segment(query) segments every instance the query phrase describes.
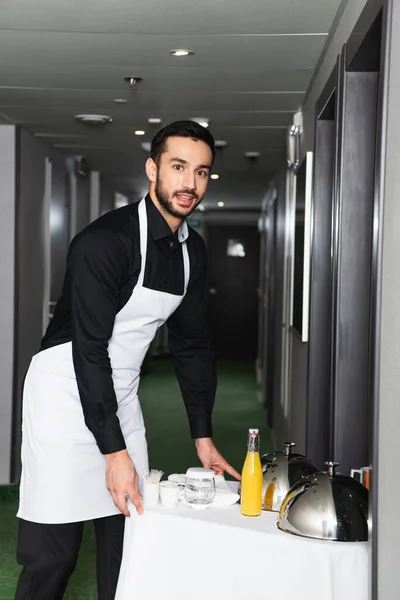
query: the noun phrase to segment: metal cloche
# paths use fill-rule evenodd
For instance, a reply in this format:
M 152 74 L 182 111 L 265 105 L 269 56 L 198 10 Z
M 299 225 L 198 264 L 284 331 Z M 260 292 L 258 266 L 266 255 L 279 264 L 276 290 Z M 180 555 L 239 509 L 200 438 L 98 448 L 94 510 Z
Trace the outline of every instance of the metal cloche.
M 262 506 L 263 510 L 270 511 L 279 512 L 283 501 L 292 486 L 311 474 L 316 473 L 320 470 L 315 464 L 306 457 L 300 454 L 293 453 L 292 449 L 296 444 L 288 442 L 283 442 L 284 450 L 262 455 L 261 460 L 263 471 Z
M 327 462 L 328 470 L 312 474 L 297 483 L 291 488 L 282 504 L 279 521 L 277 523 L 278 528 L 287 533 L 305 537 L 323 540 L 356 542 L 368 540 L 369 525 L 368 520 L 368 498 L 369 494 L 367 488 L 353 478 L 336 472 L 339 463 Z

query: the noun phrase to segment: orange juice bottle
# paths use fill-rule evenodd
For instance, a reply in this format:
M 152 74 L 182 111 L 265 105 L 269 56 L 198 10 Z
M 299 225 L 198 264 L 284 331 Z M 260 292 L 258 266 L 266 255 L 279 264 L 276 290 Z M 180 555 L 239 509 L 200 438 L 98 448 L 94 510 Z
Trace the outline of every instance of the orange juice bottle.
M 262 508 L 262 493 L 263 475 L 259 451 L 259 429 L 249 429 L 248 438 L 248 449 L 242 472 L 241 493 L 241 514 L 245 516 L 260 516 Z

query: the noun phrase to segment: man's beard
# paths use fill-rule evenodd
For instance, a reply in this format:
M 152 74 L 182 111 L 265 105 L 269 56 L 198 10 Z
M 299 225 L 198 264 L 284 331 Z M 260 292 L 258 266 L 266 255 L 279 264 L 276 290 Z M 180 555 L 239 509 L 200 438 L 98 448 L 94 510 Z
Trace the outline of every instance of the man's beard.
M 155 194 L 160 205 L 172 216 L 180 219 L 184 219 L 190 215 L 194 210 L 199 203 L 199 196 L 192 191 L 184 190 L 178 190 L 173 193 L 172 198 L 179 194 L 186 194 L 191 196 L 195 201 L 189 211 L 185 210 L 180 211 L 179 208 L 174 207 L 169 195 L 163 187 L 161 179 L 157 176 L 155 187 Z

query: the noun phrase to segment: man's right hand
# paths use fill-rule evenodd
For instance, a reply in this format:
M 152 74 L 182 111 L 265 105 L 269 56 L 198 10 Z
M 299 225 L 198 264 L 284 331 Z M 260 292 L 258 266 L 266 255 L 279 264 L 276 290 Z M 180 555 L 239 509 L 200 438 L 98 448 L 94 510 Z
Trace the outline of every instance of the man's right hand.
M 126 503 L 128 495 L 136 509 L 139 515 L 143 514 L 142 497 L 139 491 L 139 479 L 135 467 L 126 450 L 123 450 L 115 453 L 106 455 L 106 485 L 109 492 L 111 493 L 114 503 L 125 516 L 130 516 Z

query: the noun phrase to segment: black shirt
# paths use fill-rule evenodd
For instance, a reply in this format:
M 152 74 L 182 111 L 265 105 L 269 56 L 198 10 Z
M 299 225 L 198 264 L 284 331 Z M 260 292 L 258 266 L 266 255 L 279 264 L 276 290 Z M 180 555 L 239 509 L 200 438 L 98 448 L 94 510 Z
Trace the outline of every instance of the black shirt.
M 71 341 L 75 373 L 86 424 L 94 436 L 101 452 L 107 454 L 126 448 L 117 415 L 117 405 L 108 350 L 108 342 L 112 335 L 115 316 L 128 301 L 137 282 L 141 266 L 138 202 L 107 213 L 91 224 L 73 239 L 70 245 L 62 294 L 41 345 L 41 351 Z M 190 263 L 190 277 L 187 292 L 181 304 L 167 321 L 170 351 L 186 407 L 192 438 L 212 437 L 211 417 L 216 387 L 216 374 L 214 354 L 210 346 L 206 315 L 206 252 L 204 242 L 199 234 L 189 227 L 189 235 L 186 241 Z M 148 224 L 147 254 L 143 285 L 148 288 L 182 296 L 184 290 L 184 272 L 182 248 L 178 235 L 174 234 L 148 194 L 146 201 Z

